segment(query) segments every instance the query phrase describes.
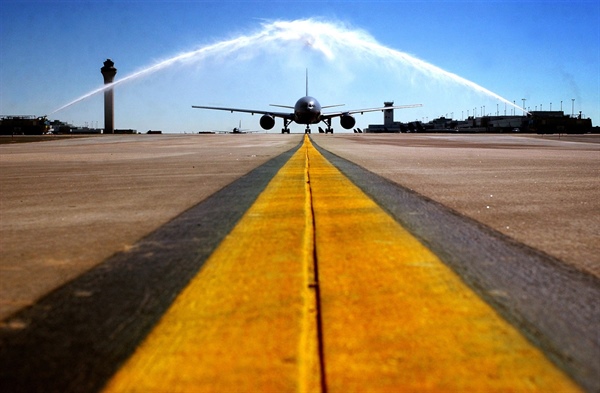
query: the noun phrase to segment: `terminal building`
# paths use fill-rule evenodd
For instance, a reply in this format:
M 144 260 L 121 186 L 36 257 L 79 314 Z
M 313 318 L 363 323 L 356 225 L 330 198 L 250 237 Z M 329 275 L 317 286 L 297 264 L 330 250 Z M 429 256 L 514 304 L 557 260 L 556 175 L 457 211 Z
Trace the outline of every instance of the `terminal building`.
M 17 116 L 9 115 L 0 118 L 0 135 L 42 135 L 46 134 L 61 135 L 101 134 L 105 133 L 103 129 L 90 127 L 78 127 L 58 120 L 48 121 L 46 117 L 26 116 Z M 114 129 L 112 133 L 119 134 L 138 134 L 137 130 L 131 129 Z
M 561 111 L 532 111 L 526 116 L 492 116 L 472 117 L 462 120 L 441 117 L 425 123 L 418 121 L 405 123 L 394 121 L 393 110 L 384 110 L 383 124 L 371 124 L 364 131 L 368 133 L 397 133 L 412 132 L 443 133 L 505 133 L 516 132 L 546 134 L 562 133 L 573 134 L 598 133 L 598 127 L 592 127 L 592 120 L 582 118 L 581 113 L 577 117 L 566 115 Z M 392 107 L 394 102 L 384 102 L 385 107 Z

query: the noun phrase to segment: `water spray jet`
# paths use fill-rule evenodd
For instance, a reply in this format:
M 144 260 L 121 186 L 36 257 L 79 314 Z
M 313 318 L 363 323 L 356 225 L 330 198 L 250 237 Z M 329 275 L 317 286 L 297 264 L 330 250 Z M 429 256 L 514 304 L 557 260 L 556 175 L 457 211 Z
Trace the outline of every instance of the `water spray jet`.
M 307 48 L 320 54 L 328 61 L 333 62 L 337 56 L 352 53 L 410 67 L 424 75 L 434 79 L 450 82 L 500 101 L 527 114 L 526 110 L 497 94 L 469 80 L 403 52 L 382 45 L 367 33 L 361 30 L 351 29 L 338 23 L 324 22 L 311 19 L 267 22 L 262 24 L 262 29 L 256 33 L 222 41 L 174 56 L 126 76 L 118 81 L 109 83 L 78 98 L 55 110 L 51 114 L 58 112 L 99 93 L 112 89 L 118 85 L 149 75 L 177 64 L 188 64 L 202 61 L 210 57 L 221 58 L 245 52 L 253 56 L 262 51 L 286 51 L 293 45 L 297 49 Z

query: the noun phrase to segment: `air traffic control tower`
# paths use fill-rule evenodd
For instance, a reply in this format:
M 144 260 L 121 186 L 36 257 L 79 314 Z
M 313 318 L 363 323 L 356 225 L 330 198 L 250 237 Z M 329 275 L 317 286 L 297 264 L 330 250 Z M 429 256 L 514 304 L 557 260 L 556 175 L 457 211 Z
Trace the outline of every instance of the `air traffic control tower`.
M 394 113 L 393 109 L 387 109 L 385 110 L 384 111 L 384 127 L 393 127 L 394 123 Z M 392 101 L 383 102 L 385 107 L 389 107 L 393 106 L 394 102 Z
M 104 134 L 114 134 L 114 101 L 113 90 L 114 89 L 110 88 L 104 91 Z M 112 83 L 117 72 L 117 70 L 114 66 L 114 62 L 110 59 L 107 59 L 103 64 L 105 65 L 101 68 L 101 72 L 104 78 L 104 85 Z

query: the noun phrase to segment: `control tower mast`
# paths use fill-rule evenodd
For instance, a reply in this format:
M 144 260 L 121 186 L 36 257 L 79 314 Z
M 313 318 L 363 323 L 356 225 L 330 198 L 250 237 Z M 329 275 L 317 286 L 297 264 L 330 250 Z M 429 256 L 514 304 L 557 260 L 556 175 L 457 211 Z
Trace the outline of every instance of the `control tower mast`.
M 104 134 L 114 134 L 114 99 L 113 90 L 114 89 L 110 88 L 104 91 Z M 117 72 L 117 70 L 114 66 L 114 62 L 110 59 L 107 59 L 103 64 L 105 65 L 101 68 L 101 72 L 104 78 L 104 85 L 112 83 Z

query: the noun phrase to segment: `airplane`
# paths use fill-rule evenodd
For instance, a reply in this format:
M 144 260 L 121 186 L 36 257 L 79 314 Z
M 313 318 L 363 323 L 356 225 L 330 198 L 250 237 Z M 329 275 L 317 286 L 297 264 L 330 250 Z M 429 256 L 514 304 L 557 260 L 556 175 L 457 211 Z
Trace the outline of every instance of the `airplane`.
M 423 104 L 418 104 L 370 108 L 326 113 L 321 112 L 323 109 L 341 106 L 345 104 L 322 106 L 315 98 L 308 95 L 308 69 L 306 75 L 306 95 L 298 100 L 294 106 L 276 105 L 272 104 L 269 106 L 292 109 L 294 112 L 286 112 L 266 111 L 234 108 L 207 106 L 200 106 L 192 105 L 192 108 L 218 110 L 256 114 L 261 114 L 260 125 L 263 129 L 268 130 L 272 129 L 275 124 L 275 118 L 283 118 L 283 124 L 282 133 L 290 133 L 289 124 L 293 122 L 306 125 L 305 134 L 311 134 L 310 125 L 322 122 L 326 125 L 325 133 L 333 133 L 331 122 L 333 118 L 340 117 L 340 124 L 345 129 L 352 129 L 355 125 L 356 121 L 353 114 L 378 111 L 408 108 L 421 107 Z
M 242 129 L 241 123 L 241 119 L 238 127 L 235 127 L 231 130 L 233 131 L 216 131 L 217 133 L 224 134 L 224 133 L 231 134 L 237 134 L 254 133 L 259 131 L 250 131 L 247 129 Z
M 240 127 L 234 127 L 232 131 L 232 133 L 244 133 L 249 130 L 245 130 L 241 128 L 241 121 L 240 119 L 239 126 Z

